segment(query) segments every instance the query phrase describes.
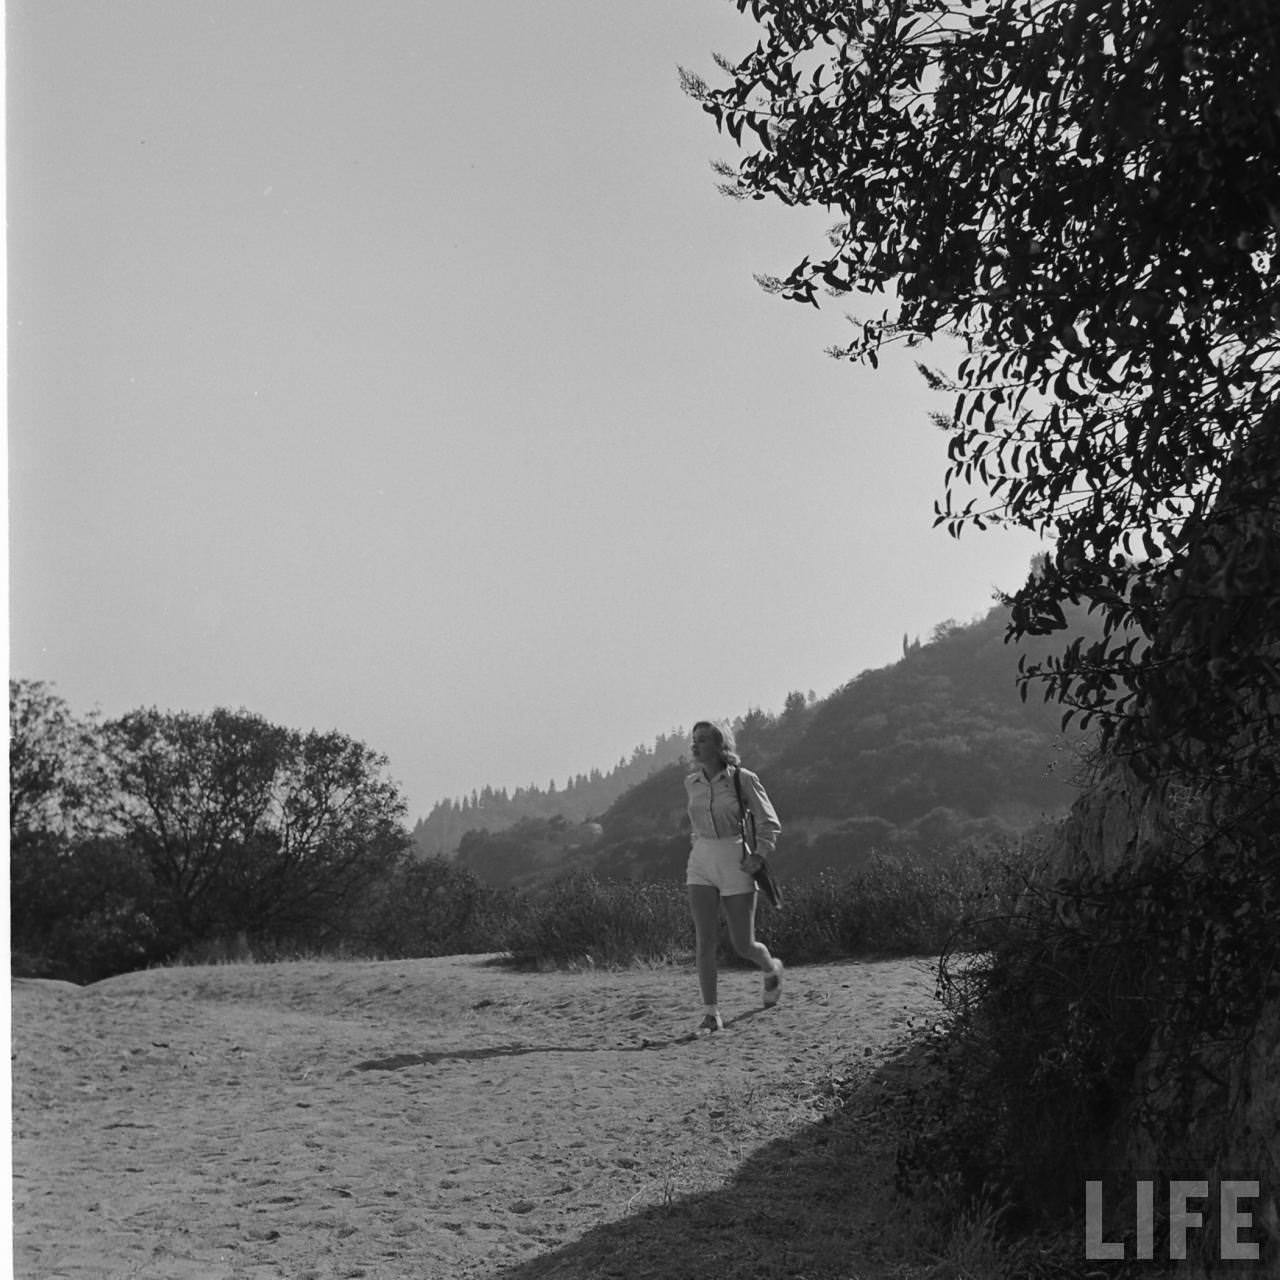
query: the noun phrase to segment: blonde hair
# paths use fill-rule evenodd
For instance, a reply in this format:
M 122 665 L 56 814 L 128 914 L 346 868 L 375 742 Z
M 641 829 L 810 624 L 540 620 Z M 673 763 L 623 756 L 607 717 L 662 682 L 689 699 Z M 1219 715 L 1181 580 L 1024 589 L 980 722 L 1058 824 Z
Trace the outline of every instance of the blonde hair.
M 722 763 L 737 766 L 742 762 L 736 751 L 736 740 L 732 729 L 727 722 L 719 722 L 707 720 L 700 720 L 694 724 L 691 730 L 691 734 L 702 728 L 710 729 L 715 736 Z

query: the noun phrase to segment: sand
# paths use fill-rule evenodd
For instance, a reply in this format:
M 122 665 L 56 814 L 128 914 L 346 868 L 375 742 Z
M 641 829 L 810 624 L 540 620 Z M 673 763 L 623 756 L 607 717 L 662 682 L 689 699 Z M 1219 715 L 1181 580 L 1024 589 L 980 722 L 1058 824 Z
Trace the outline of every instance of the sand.
M 919 960 L 792 967 L 778 1008 L 761 1009 L 759 975 L 736 969 L 721 975 L 725 1032 L 690 1039 L 700 1011 L 692 970 L 678 967 L 578 973 L 516 973 L 476 956 L 406 961 L 243 965 L 146 971 L 83 987 L 21 979 L 12 982 L 15 1272 L 19 1277 L 166 1280 L 355 1277 L 440 1280 L 641 1277 L 902 1277 L 928 1261 L 909 1206 L 892 1195 L 893 1153 L 877 1126 L 877 1070 L 891 1047 L 937 1016 L 932 966 Z M 853 1115 L 847 1099 L 853 1081 L 862 1089 Z

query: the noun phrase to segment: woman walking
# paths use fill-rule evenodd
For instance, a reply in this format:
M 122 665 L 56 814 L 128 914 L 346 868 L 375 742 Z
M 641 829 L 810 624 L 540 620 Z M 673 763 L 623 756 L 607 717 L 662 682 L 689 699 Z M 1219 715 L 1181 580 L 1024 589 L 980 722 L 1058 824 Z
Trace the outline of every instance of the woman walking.
M 693 838 L 686 878 L 690 906 L 695 926 L 697 967 L 704 1008 L 700 1031 L 709 1032 L 724 1029 L 717 998 L 717 948 L 718 918 L 722 907 L 732 943 L 738 954 L 764 971 L 764 1005 L 771 1008 L 780 998 L 783 966 L 753 934 L 757 891 L 753 876 L 774 848 L 781 827 L 775 811 L 757 775 L 741 767 L 730 728 L 702 720 L 693 726 L 691 745 L 697 768 L 686 776 L 685 783 Z M 756 851 L 747 858 L 742 835 L 743 812 L 738 801 L 738 793 L 755 818 Z

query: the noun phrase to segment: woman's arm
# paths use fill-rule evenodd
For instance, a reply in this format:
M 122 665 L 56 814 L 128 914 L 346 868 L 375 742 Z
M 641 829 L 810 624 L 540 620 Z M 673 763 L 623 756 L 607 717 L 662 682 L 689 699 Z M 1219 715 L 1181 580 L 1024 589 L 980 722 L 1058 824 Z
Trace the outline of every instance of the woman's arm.
M 781 831 L 781 825 L 776 812 L 758 776 L 747 769 L 740 769 L 744 797 L 755 819 L 756 829 L 756 851 L 762 858 L 772 854 Z

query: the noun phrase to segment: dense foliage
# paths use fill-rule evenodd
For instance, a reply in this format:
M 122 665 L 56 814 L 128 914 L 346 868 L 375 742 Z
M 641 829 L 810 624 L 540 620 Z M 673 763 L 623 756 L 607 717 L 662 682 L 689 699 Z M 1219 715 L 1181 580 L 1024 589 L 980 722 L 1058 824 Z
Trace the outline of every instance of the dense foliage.
M 1273 1170 L 1275 1155 L 1241 1117 L 1268 1082 L 1235 1074 L 1267 1008 L 1280 998 L 1280 242 L 1280 7 L 1262 0 L 735 0 L 761 23 L 761 41 L 741 60 L 720 59 L 720 87 L 686 72 L 685 86 L 745 153 L 720 169 L 730 195 L 825 207 L 834 219 L 828 243 L 767 287 L 802 304 L 845 295 L 884 301 L 833 354 L 875 366 L 890 343 L 957 351 L 953 367 L 921 370 L 934 388 L 952 391 L 948 470 L 935 517 L 954 532 L 1004 523 L 1038 532 L 1053 548 L 1009 601 L 1012 636 L 1060 632 L 1072 603 L 1087 606 L 1103 629 L 1027 664 L 1023 674 L 1079 721 L 1097 723 L 1104 750 L 1059 852 L 1067 877 L 979 935 L 989 960 L 952 987 L 958 1033 L 946 1041 L 948 1085 L 933 1092 L 937 1126 L 922 1136 L 923 1166 L 958 1175 L 968 1191 L 1060 1206 L 1092 1158 L 1133 1159 L 1138 1134 L 1161 1159 L 1229 1163 L 1244 1150 Z
M 85 980 L 185 956 L 355 950 L 363 954 L 427 954 L 484 947 L 500 898 L 458 867 L 411 859 L 402 799 L 385 775 L 386 759 L 341 733 L 301 732 L 276 726 L 251 713 L 219 710 L 203 715 L 140 710 L 106 723 L 74 716 L 61 698 L 40 682 L 10 681 L 10 892 L 14 972 Z
M 124 842 L 142 860 L 156 889 L 155 924 L 162 935 L 185 940 L 236 931 L 284 939 L 334 928 L 343 907 L 363 886 L 388 873 L 405 847 L 404 807 L 394 785 L 383 776 L 386 759 L 339 733 L 299 732 L 272 725 L 256 715 L 219 709 L 205 715 L 137 711 L 105 726 L 107 749 L 117 773 L 116 817 Z
M 971 624 L 940 623 L 929 643 L 911 646 L 898 664 L 863 673 L 816 706 L 804 733 L 770 759 L 770 790 L 789 813 L 842 820 L 876 818 L 902 829 L 941 808 L 975 819 L 1011 810 L 1033 815 L 1060 811 L 1074 797 L 1072 745 L 1077 738 L 1060 734 L 1057 714 L 1040 702 L 1023 706 L 1015 695 L 1018 658 L 1043 654 L 1044 643 L 1032 640 L 1012 649 L 1003 642 L 1004 620 L 998 608 Z M 1073 618 L 1082 635 L 1096 634 L 1087 616 Z
M 1121 1193 L 1137 1177 L 1182 1176 L 1184 1170 L 1248 1169 L 1264 1189 L 1276 1186 L 1274 1030 L 1258 1039 L 1275 986 L 1277 900 L 1273 875 L 1261 864 L 1272 852 L 1247 833 L 1206 832 L 1194 808 L 1187 808 L 1164 836 L 1177 856 L 1137 859 L 1059 879 L 1029 877 L 1011 911 L 984 904 L 950 937 L 940 968 L 940 991 L 950 1015 L 920 1047 L 924 1074 L 907 1118 L 899 1158 L 899 1186 L 908 1195 L 925 1194 L 958 1218 L 990 1205 L 1006 1233 L 1055 1241 L 1078 1260 L 1085 1180 L 1106 1170 L 1117 1198 L 1108 1206 L 1107 1233 L 1138 1257 L 1138 1222 L 1131 1199 Z M 1274 1191 L 1267 1190 L 1262 1212 L 1243 1238 L 1260 1247 L 1263 1266 L 1246 1274 L 1274 1275 L 1280 1240 L 1274 1226 Z M 1197 1274 L 1218 1274 L 1216 1205 L 1208 1205 Z M 1167 1256 L 1168 1209 L 1156 1205 L 1156 1257 Z M 1261 1068 L 1251 1079 L 1240 1070 L 1250 1059 Z M 1189 848 L 1205 852 L 1207 861 L 1185 857 Z
M 72 837 L 85 836 L 105 826 L 110 793 L 96 723 L 75 717 L 62 699 L 41 681 L 9 681 L 9 794 L 11 835 L 21 838 L 40 832 Z
M 976 857 L 960 852 L 927 860 L 891 857 L 875 858 L 854 872 L 826 873 L 789 882 L 785 911 L 762 908 L 757 916 L 757 935 L 794 965 L 860 956 L 937 955 L 972 912 L 1006 909 L 1019 884 L 1020 857 Z M 512 915 L 505 943 L 513 963 L 537 967 L 583 967 L 692 961 L 694 936 L 683 883 L 676 877 L 645 881 L 612 879 L 577 871 L 522 897 L 522 910 Z M 734 953 L 723 930 L 720 942 L 720 963 L 746 966 Z
M 1055 547 L 1012 600 L 1012 630 L 1031 634 L 1061 626 L 1066 602 L 1083 601 L 1100 611 L 1106 634 L 1041 666 L 1051 692 L 1081 711 L 1148 767 L 1173 761 L 1201 773 L 1231 766 L 1274 788 L 1278 634 L 1280 458 L 1277 345 L 1280 316 L 1280 12 L 1270 0 L 875 0 L 805 4 L 736 0 L 763 24 L 763 40 L 739 62 L 720 60 L 729 82 L 716 89 L 686 72 L 686 86 L 748 154 L 723 170 L 732 194 L 826 207 L 836 219 L 828 245 L 771 285 L 785 297 L 816 304 L 820 294 L 883 296 L 887 303 L 838 354 L 874 364 L 886 344 L 959 336 L 967 350 L 954 372 L 928 376 L 955 391 L 947 491 L 937 515 L 952 528 L 1012 523 L 1044 534 Z

